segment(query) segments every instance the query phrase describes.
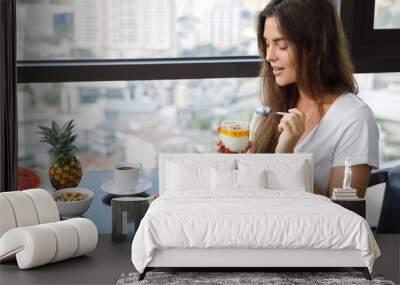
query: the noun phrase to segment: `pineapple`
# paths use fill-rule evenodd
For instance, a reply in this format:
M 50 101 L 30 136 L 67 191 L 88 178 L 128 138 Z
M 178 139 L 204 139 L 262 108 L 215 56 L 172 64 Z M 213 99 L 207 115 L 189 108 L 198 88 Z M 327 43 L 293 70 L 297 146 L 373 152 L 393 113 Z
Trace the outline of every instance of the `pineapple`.
M 73 144 L 77 136 L 71 132 L 74 127 L 73 120 L 71 120 L 61 127 L 54 121 L 52 123 L 50 128 L 43 126 L 39 126 L 41 131 L 38 133 L 43 135 L 41 142 L 45 142 L 51 146 L 49 153 L 53 162 L 53 163 L 49 169 L 49 179 L 52 185 L 56 190 L 64 188 L 75 187 L 79 184 L 82 174 L 82 170 L 80 162 L 75 156 L 77 149 Z

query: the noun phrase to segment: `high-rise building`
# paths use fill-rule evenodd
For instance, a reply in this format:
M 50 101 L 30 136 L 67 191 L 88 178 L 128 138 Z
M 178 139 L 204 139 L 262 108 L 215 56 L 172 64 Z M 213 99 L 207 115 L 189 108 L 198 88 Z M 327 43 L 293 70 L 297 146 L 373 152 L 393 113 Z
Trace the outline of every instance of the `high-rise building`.
M 176 43 L 177 39 L 176 30 L 176 16 L 174 0 L 136 0 L 138 5 L 137 22 L 137 26 L 140 42 L 143 48 L 150 51 L 154 50 L 159 51 L 165 51 L 172 56 L 176 54 Z
M 209 43 L 218 50 L 224 50 L 236 47 L 240 41 L 240 13 L 241 11 L 240 0 L 215 0 L 210 8 L 205 10 L 204 16 L 202 20 L 202 29 L 204 32 L 201 39 L 202 43 L 207 44 Z
M 74 1 L 74 7 L 75 45 L 78 52 L 91 52 L 93 57 L 114 58 L 153 57 L 168 56 L 174 56 L 176 53 L 176 24 L 174 0 L 87 0 L 85 1 Z
M 111 20 L 105 17 L 106 0 L 87 0 L 83 1 L 73 1 L 74 29 L 74 45 L 76 53 L 90 54 L 90 57 L 99 57 L 104 55 L 103 51 L 105 50 L 106 40 L 106 36 L 105 29 L 109 20 Z M 75 57 L 81 57 L 79 54 Z
M 35 1 L 31 2 L 24 2 L 17 5 L 17 24 L 18 34 L 17 32 L 18 42 L 17 48 L 18 54 L 18 59 L 30 60 L 47 59 L 60 59 L 69 58 L 71 45 L 68 37 L 72 31 L 72 10 L 71 6 L 63 1 L 49 3 L 49 1 Z

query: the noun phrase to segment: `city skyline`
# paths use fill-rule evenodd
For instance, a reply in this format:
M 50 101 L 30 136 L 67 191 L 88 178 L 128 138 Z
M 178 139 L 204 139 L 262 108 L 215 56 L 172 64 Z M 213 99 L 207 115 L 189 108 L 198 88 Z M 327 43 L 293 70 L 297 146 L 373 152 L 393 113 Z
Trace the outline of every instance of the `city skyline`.
M 141 162 L 147 167 L 157 167 L 158 153 L 177 152 L 193 152 L 198 153 L 213 152 L 217 125 L 222 119 L 233 119 L 250 120 L 255 109 L 259 105 L 260 83 L 258 78 L 227 78 L 221 79 L 97 82 L 30 84 L 18 84 L 18 111 L 19 163 L 38 168 L 45 172 L 50 163 L 46 145 L 42 143 L 37 133 L 39 125 L 48 125 L 53 119 L 61 123 L 74 118 L 77 124 L 79 156 L 85 170 L 108 170 L 115 163 L 121 161 Z M 266 2 L 256 0 L 214 1 L 132 0 L 32 1 L 17 1 L 17 43 L 19 59 L 42 59 L 153 57 L 248 55 L 257 55 L 257 48 L 255 33 L 255 15 Z M 400 162 L 400 116 L 395 107 L 400 97 L 400 73 L 384 74 L 356 74 L 360 90 L 360 97 L 369 104 L 374 113 L 380 128 L 381 138 L 381 161 L 387 165 Z M 158 37 L 158 25 L 162 25 L 163 37 Z M 46 9 L 43 3 L 51 3 Z
M 17 6 L 18 52 L 18 58 L 26 60 L 41 59 L 139 58 L 179 57 L 186 56 L 256 55 L 258 52 L 256 43 L 255 26 L 255 14 L 269 1 L 251 0 L 208 0 L 198 1 L 188 0 L 184 1 L 166 0 L 108 0 L 52 1 L 45 0 L 25 1 L 20 0 Z

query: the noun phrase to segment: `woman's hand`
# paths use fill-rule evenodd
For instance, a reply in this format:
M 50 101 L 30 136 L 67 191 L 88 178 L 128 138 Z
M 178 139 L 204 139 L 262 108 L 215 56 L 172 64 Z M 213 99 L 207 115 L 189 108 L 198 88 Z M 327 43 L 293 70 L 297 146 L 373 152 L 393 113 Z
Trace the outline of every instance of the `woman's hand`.
M 215 142 L 215 144 L 214 148 L 217 153 L 225 153 L 225 151 L 226 149 L 222 143 L 222 142 L 218 137 Z
M 288 110 L 289 114 L 284 115 L 280 121 L 278 127 L 278 131 L 280 134 L 275 152 L 276 153 L 293 153 L 294 148 L 299 140 L 302 136 L 305 131 L 305 114 L 297 108 L 293 108 Z

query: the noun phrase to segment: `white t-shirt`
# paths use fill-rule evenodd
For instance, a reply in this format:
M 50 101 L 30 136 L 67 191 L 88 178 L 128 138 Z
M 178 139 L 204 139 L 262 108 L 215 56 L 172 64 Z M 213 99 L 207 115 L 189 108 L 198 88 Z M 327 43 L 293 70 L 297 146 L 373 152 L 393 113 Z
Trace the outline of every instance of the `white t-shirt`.
M 343 166 L 347 157 L 350 157 L 352 165 L 367 164 L 375 168 L 379 168 L 379 152 L 378 148 L 379 134 L 376 122 L 371 110 L 365 102 L 360 98 L 351 93 L 338 96 L 321 120 L 295 147 L 294 153 L 309 153 L 313 154 L 314 169 L 314 184 L 322 193 L 328 193 L 329 181 L 332 167 Z M 251 125 L 256 127 L 253 119 Z

